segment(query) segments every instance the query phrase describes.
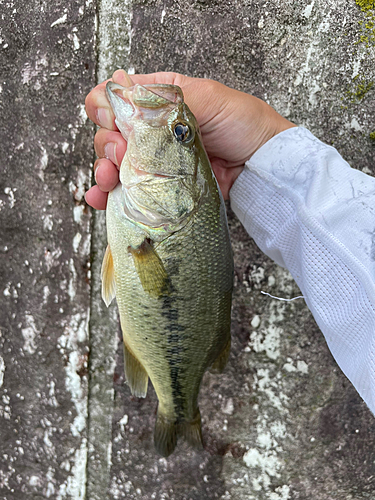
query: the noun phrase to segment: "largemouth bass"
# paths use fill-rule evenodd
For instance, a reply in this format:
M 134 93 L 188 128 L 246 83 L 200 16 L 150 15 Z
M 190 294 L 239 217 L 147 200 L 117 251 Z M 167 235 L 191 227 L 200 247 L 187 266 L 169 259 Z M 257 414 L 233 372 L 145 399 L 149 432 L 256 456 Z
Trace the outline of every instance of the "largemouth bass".
M 201 420 L 198 404 L 198 394 L 204 372 L 209 368 L 220 372 L 224 367 L 230 351 L 230 316 L 233 281 L 233 261 L 224 202 L 202 143 L 197 121 L 185 103 L 181 89 L 177 86 L 160 84 L 126 87 L 108 81 L 106 92 L 115 115 L 117 127 L 127 141 L 127 150 L 120 168 L 120 183 L 109 193 L 106 212 L 108 245 L 102 267 L 102 296 L 108 306 L 116 295 L 123 335 L 126 380 L 133 395 L 145 398 L 149 377 L 154 386 L 159 402 L 154 434 L 155 447 L 162 456 L 169 456 L 173 451 L 180 435 L 195 447 L 202 447 Z

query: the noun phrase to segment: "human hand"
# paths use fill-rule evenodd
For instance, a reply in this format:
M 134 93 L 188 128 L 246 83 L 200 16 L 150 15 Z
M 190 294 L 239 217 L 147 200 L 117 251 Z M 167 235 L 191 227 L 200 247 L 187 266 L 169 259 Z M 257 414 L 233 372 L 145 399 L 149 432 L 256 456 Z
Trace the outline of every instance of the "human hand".
M 243 168 L 245 163 L 261 146 L 278 133 L 295 125 L 282 117 L 270 106 L 263 101 L 253 96 L 230 88 L 214 80 L 187 77 L 176 73 L 157 73 L 145 75 L 134 75 L 130 77 L 122 70 L 118 70 L 113 75 L 112 81 L 124 86 L 139 84 L 166 83 L 180 86 L 183 91 L 185 101 L 199 123 L 203 142 L 224 198 L 228 200 L 230 189 Z M 119 168 L 126 149 L 126 142 L 115 125 L 115 118 L 105 94 L 105 81 L 92 90 L 86 99 L 86 111 L 89 118 L 101 127 L 96 133 L 94 142 L 95 150 L 99 158 L 94 165 L 94 171 L 97 184 L 86 193 L 86 200 L 88 204 L 97 209 L 105 210 L 108 194 L 119 182 Z

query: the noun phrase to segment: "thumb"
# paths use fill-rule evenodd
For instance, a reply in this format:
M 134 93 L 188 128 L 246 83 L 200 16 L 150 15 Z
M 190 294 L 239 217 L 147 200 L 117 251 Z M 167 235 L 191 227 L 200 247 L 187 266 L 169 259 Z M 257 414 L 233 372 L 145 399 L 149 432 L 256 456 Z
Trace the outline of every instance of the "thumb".
M 121 85 L 124 87 L 130 87 L 134 85 L 133 81 L 132 80 L 128 74 L 122 69 L 118 70 L 116 70 L 113 74 L 112 78 L 113 82 Z

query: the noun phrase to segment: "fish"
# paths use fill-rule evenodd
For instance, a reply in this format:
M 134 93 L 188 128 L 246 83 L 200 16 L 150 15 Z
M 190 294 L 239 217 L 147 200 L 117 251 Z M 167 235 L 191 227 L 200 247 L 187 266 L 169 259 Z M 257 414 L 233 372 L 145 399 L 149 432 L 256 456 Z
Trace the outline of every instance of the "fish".
M 175 85 L 160 84 L 134 85 L 127 88 L 110 81 L 106 84 L 106 94 L 115 115 L 115 123 L 128 145 L 120 167 L 120 183 L 109 193 L 106 210 L 107 246 L 102 265 L 102 295 L 107 307 L 116 296 L 123 336 L 125 376 L 133 396 L 146 397 L 149 378 L 159 400 L 154 432 L 154 443 L 157 452 L 166 458 L 173 452 L 180 437 L 195 448 L 203 448 L 201 421 L 198 398 L 202 378 L 206 370 L 221 372 L 227 363 L 230 350 L 231 303 L 233 284 L 233 259 L 224 201 L 203 145 L 197 121 L 185 102 L 181 88 Z

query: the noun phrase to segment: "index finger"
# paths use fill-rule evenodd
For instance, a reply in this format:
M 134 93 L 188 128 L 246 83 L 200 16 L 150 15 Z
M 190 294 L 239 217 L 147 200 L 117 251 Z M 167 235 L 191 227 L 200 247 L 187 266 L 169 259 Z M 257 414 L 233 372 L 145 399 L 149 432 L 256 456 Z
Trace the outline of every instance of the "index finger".
M 86 113 L 89 119 L 97 125 L 107 128 L 111 130 L 118 130 L 114 122 L 114 115 L 112 111 L 108 101 L 105 93 L 105 89 L 106 83 L 111 80 L 106 80 L 95 87 L 86 97 L 85 101 L 85 105 Z M 104 109 L 104 113 L 98 110 Z M 104 115 L 107 114 L 107 117 Z

